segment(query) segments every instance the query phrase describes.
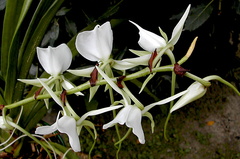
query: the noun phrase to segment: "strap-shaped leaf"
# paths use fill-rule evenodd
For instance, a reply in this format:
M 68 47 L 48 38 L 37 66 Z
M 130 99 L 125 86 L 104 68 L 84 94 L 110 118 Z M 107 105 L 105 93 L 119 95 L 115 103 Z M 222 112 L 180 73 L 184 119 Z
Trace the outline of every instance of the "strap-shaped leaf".
M 4 43 L 6 41 L 3 41 L 2 47 L 3 46 L 4 46 L 2 54 L 3 58 L 2 61 L 3 61 L 1 70 L 5 79 L 5 89 L 4 94 L 5 100 L 7 103 L 11 103 L 15 85 L 16 81 L 17 69 L 17 65 L 18 52 L 20 45 L 19 40 L 20 42 L 21 37 L 19 33 L 21 32 L 20 29 L 21 25 L 26 14 L 32 1 L 26 1 L 28 0 L 22 1 L 22 0 L 18 2 L 18 3 L 10 1 L 7 2 L 6 10 L 10 10 L 9 12 L 6 12 L 6 14 L 4 18 L 4 26 L 3 30 L 4 34 L 2 39 L 6 40 L 7 44 Z M 15 14 L 16 15 L 12 15 L 12 13 L 8 13 L 11 11 L 14 12 Z M 13 11 L 12 8 L 13 10 L 15 6 L 15 10 Z M 14 19 L 12 22 L 11 24 L 12 19 Z M 12 29 L 11 32 L 9 29 Z M 13 25 L 15 28 L 13 26 L 13 29 L 12 28 Z
M 23 2 L 22 0 L 18 1 L 10 0 L 6 2 L 6 8 L 4 16 L 3 28 L 2 35 L 1 56 L 1 72 L 3 76 L 4 77 L 5 77 L 7 69 L 8 61 L 8 55 L 9 51 L 12 41 L 13 37 L 18 21 L 22 7 Z

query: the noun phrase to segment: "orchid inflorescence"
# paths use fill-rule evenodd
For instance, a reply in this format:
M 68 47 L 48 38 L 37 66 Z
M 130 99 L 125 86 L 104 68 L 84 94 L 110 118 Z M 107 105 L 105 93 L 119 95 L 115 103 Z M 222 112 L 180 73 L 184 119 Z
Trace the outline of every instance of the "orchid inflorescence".
M 38 100 L 40 95 L 46 95 L 44 99 L 45 105 L 49 110 L 49 98 L 52 98 L 61 108 L 56 118 L 56 122 L 49 126 L 40 126 L 35 129 L 35 134 L 42 135 L 46 135 L 58 131 L 67 135 L 69 139 L 69 143 L 73 151 L 77 152 L 81 151 L 79 136 L 82 128 L 87 127 L 91 128 L 94 132 L 94 139 L 98 138 L 94 124 L 90 121 L 85 119 L 90 116 L 95 116 L 106 112 L 119 110 L 113 120 L 103 125 L 103 129 L 107 129 L 117 124 L 126 125 L 132 133 L 136 135 L 140 144 L 146 143 L 143 129 L 141 123 L 143 117 L 147 117 L 151 120 L 152 133 L 155 127 L 153 117 L 149 110 L 157 105 L 161 105 L 171 102 L 169 114 L 194 101 L 200 98 L 206 93 L 207 89 L 211 84 L 210 80 L 217 80 L 229 86 L 239 93 L 232 85 L 218 76 L 212 75 L 204 78 L 200 78 L 190 73 L 180 65 L 185 62 L 191 54 L 196 42 L 195 38 L 186 55 L 178 62 L 175 61 L 173 50 L 174 46 L 179 39 L 183 29 L 184 24 L 190 11 L 190 4 L 182 17 L 173 30 L 170 40 L 160 27 L 161 36 L 144 29 L 133 21 L 128 21 L 137 27 L 140 37 L 138 43 L 143 50 L 129 50 L 138 57 L 116 60 L 112 59 L 111 54 L 113 46 L 113 32 L 109 21 L 101 25 L 96 25 L 94 29 L 90 31 L 83 31 L 77 35 L 75 43 L 76 48 L 80 55 L 90 61 L 98 63 L 94 66 L 82 69 L 69 69 L 72 61 L 72 52 L 66 44 L 62 44 L 56 47 L 41 48 L 37 47 L 37 56 L 39 61 L 43 68 L 50 76 L 49 78 L 25 79 L 17 79 L 21 82 L 39 87 L 39 91 L 35 94 L 34 99 Z M 149 81 L 155 76 L 157 72 L 172 72 L 172 94 L 167 98 L 147 105 L 143 105 L 140 100 L 135 97 L 128 88 L 125 81 L 148 75 L 142 86 L 140 92 L 144 89 Z M 111 100 L 111 106 L 90 111 L 81 116 L 77 115 L 67 100 L 67 94 L 74 94 L 81 96 L 85 96 L 81 91 L 89 88 L 90 92 L 89 101 L 94 97 L 100 85 L 105 85 L 105 91 L 109 90 L 110 96 L 113 96 L 112 89 L 119 94 L 122 100 L 117 101 Z M 80 86 L 76 86 L 62 74 L 66 71 L 74 75 L 90 78 L 87 88 L 82 89 Z M 176 75 L 185 76 L 193 79 L 194 81 L 187 89 L 175 94 L 175 89 Z M 8 131 L 14 129 L 11 118 L 3 110 L 3 116 L 0 116 L 0 128 Z M 127 70 L 141 65 L 146 67 L 144 69 L 129 75 L 125 74 Z M 170 58 L 171 65 L 161 66 L 162 56 L 165 54 Z M 17 101 L 14 106 L 10 105 L 6 105 L 3 109 L 8 109 L 19 106 Z M 114 76 L 114 70 L 120 70 L 122 75 Z M 180 98 L 174 105 L 173 102 L 176 98 Z M 123 142 L 121 138 L 118 141 Z

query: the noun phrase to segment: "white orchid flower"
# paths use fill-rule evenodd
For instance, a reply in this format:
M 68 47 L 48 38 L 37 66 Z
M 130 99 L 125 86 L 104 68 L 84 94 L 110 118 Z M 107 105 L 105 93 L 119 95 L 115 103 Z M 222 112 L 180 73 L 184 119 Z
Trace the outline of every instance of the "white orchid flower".
M 77 36 L 75 46 L 76 44 L 76 48 L 81 55 L 85 58 L 91 61 L 95 61 L 99 62 L 99 61 L 103 62 L 108 60 L 110 56 L 112 50 L 113 38 L 113 33 L 111 27 L 110 22 L 107 22 L 102 25 L 96 25 L 94 29 L 90 31 L 85 31 L 78 34 Z
M 64 103 L 66 104 L 65 108 L 61 99 L 53 92 L 51 88 L 38 78 L 39 81 L 46 90 L 51 96 L 56 103 L 62 108 L 63 112 L 63 117 L 59 118 L 60 113 L 58 114 L 56 122 L 53 125 L 49 126 L 42 126 L 37 128 L 35 132 L 35 134 L 39 134 L 43 135 L 52 133 L 57 130 L 62 133 L 64 133 L 68 135 L 70 144 L 72 148 L 75 152 L 81 151 L 80 144 L 80 142 L 78 136 L 80 133 L 82 126 L 86 125 L 94 129 L 95 130 L 94 126 L 95 125 L 90 122 L 85 120 L 88 116 L 92 116 L 101 114 L 110 111 L 111 111 L 119 108 L 123 106 L 114 106 L 90 111 L 86 113 L 80 118 L 79 117 L 72 109 L 68 102 Z M 97 136 L 95 132 L 95 137 Z M 78 119 L 77 121 L 75 120 Z
M 140 109 L 136 106 L 132 105 L 127 105 L 122 109 L 121 109 L 119 113 L 117 115 L 112 121 L 108 123 L 103 125 L 103 129 L 106 129 L 116 124 L 117 123 L 122 124 L 120 125 L 126 124 L 126 126 L 133 129 L 133 133 L 137 136 L 140 143 L 143 144 L 145 143 L 145 139 L 144 134 L 141 123 L 142 118 L 142 114 Z
M 67 134 L 69 139 L 69 142 L 72 148 L 75 152 L 77 152 L 81 151 L 79 138 L 78 137 L 77 130 L 76 121 L 73 117 L 67 116 L 62 116 L 59 120 L 59 115 L 58 113 L 57 121 L 53 124 L 50 126 L 41 126 L 36 128 L 35 134 L 46 135 L 46 134 L 50 134 L 58 130 L 59 132 Z
M 64 89 L 68 90 L 74 88 L 75 86 L 62 75 L 64 71 L 65 71 L 70 67 L 72 60 L 72 55 L 71 51 L 67 45 L 65 44 L 61 44 L 60 46 L 54 47 L 49 46 L 48 48 L 41 48 L 37 47 L 37 56 L 40 63 L 46 72 L 51 75 L 47 80 L 46 78 L 40 79 L 46 83 L 53 85 L 52 82 L 58 78 L 62 80 L 61 84 Z M 38 79 L 17 79 L 22 82 L 40 87 L 42 86 Z M 77 92 L 76 95 L 84 95 L 80 92 Z
M 110 22 L 105 22 L 105 23 L 100 26 L 101 25 L 96 25 L 94 29 L 90 31 L 86 31 L 82 32 L 77 35 L 75 44 L 76 46 L 77 51 L 85 58 L 89 60 L 94 62 L 98 62 L 98 66 L 103 65 L 103 69 L 109 66 L 109 64 L 112 60 L 110 57 L 113 45 L 113 33 L 112 31 Z M 97 91 L 99 87 L 100 86 L 95 86 L 96 81 L 101 79 L 101 77 L 98 77 L 98 72 L 94 71 L 94 67 L 90 67 L 82 70 L 69 70 L 67 71 L 75 75 L 80 76 L 91 77 L 90 82 L 91 86 L 90 90 L 90 94 L 89 101 L 91 100 Z M 105 72 L 107 72 L 107 74 L 112 74 L 112 70 L 110 69 L 105 69 Z M 88 72 L 91 70 L 93 72 Z
M 139 39 L 138 43 L 143 49 L 147 51 L 152 52 L 156 50 L 159 50 L 164 47 L 168 44 L 170 44 L 175 45 L 180 37 L 183 27 L 190 10 L 190 6 L 192 5 L 189 5 L 186 10 L 182 17 L 173 30 L 172 35 L 170 40 L 168 41 L 162 37 L 156 34 L 144 29 L 137 24 L 131 21 L 130 22 L 136 26 L 139 30 L 140 39 Z
M 83 115 L 80 119 L 76 121 L 74 117 L 66 115 L 65 115 L 60 118 L 59 117 L 60 113 L 58 114 L 56 122 L 50 126 L 41 126 L 36 128 L 35 134 L 46 135 L 46 134 L 50 134 L 58 130 L 59 132 L 67 134 L 67 137 L 68 135 L 70 145 L 75 152 L 77 152 L 81 151 L 80 141 L 78 136 L 80 133 L 80 132 L 79 130 L 78 132 L 79 126 L 81 130 L 81 127 L 85 125 L 84 124 L 85 119 L 89 116 L 97 115 L 110 111 L 111 111 L 119 108 L 123 106 L 114 106 L 110 107 L 104 108 L 98 110 L 94 110 L 87 113 Z M 87 123 L 86 125 L 91 127 L 93 128 L 92 124 L 89 123 L 91 122 L 85 122 Z
M 170 114 L 171 113 L 176 110 L 179 109 L 184 106 L 200 98 L 206 93 L 207 89 L 208 88 L 202 85 L 202 84 L 198 82 L 196 82 L 192 83 L 189 87 L 188 86 L 187 93 L 182 96 L 174 105 L 170 110 Z
M 122 91 L 106 74 L 100 69 L 96 66 L 96 67 L 98 70 L 98 71 L 102 76 L 115 91 L 122 95 L 122 96 L 124 100 L 124 108 L 122 108 L 114 119 L 108 123 L 103 125 L 103 129 L 106 129 L 118 123 L 122 125 L 125 124 L 126 124 L 127 127 L 132 128 L 133 133 L 137 136 L 140 143 L 143 144 L 145 143 L 145 138 L 141 123 L 142 117 L 142 116 L 146 116 L 150 118 L 151 120 L 150 112 L 148 115 L 148 111 L 155 106 L 165 104 L 181 96 L 187 92 L 188 91 L 184 91 L 179 93 L 175 95 L 165 99 L 158 102 L 153 103 L 143 108 L 145 109 L 141 110 L 137 107 L 137 106 L 129 104 L 130 103 L 127 99 L 125 94 Z M 151 127 L 154 127 L 154 123 L 153 126 Z

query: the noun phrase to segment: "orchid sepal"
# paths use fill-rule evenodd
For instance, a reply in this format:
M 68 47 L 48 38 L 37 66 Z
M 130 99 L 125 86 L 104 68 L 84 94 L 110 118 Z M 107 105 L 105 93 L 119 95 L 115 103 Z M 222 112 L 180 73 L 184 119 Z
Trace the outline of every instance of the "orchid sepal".
M 177 24 L 174 28 L 172 33 L 171 38 L 168 42 L 168 43 L 172 43 L 170 44 L 175 45 L 179 39 L 181 35 L 183 28 L 185 22 L 189 13 L 191 5 L 189 4 L 183 15 Z
M 129 49 L 129 51 L 138 56 L 143 56 L 149 54 L 153 53 L 151 52 L 150 52 L 143 50 L 137 50 Z
M 78 76 L 86 77 L 90 77 L 91 72 L 92 72 L 95 67 L 93 66 L 91 67 L 85 68 L 81 69 L 81 68 L 77 70 L 72 70 L 70 69 L 66 71 L 69 72 L 70 72 L 70 73 L 75 75 Z
M 63 81 L 61 83 L 62 87 L 66 90 L 69 90 L 76 87 L 73 83 L 69 81 L 62 75 L 61 76 L 61 77 Z M 75 93 L 78 97 L 78 95 L 84 96 L 84 94 L 79 91 Z
M 151 54 L 147 54 L 139 57 L 133 58 L 129 58 L 121 60 L 114 60 L 114 62 L 112 66 L 114 68 L 120 70 L 125 70 L 130 69 L 137 66 L 141 65 L 146 66 L 148 65 L 149 58 L 151 57 Z
M 26 84 L 35 86 L 39 87 L 43 87 L 42 86 L 38 79 L 17 79 L 17 80 Z M 46 83 L 51 79 L 47 78 L 49 79 L 46 78 L 41 78 L 42 81 Z
M 86 113 L 77 121 L 77 125 L 80 125 L 87 117 L 96 115 L 103 114 L 103 113 L 118 109 L 122 107 L 122 105 L 118 105 L 116 106 L 112 106 L 99 109 L 90 111 Z
M 144 114 L 149 111 L 149 110 L 157 105 L 162 105 L 170 102 L 176 99 L 177 98 L 181 97 L 182 96 L 188 92 L 188 90 L 184 90 L 184 91 L 178 93 L 174 95 L 164 99 L 157 102 L 155 102 L 144 107 L 143 111 L 142 109 L 142 114 Z

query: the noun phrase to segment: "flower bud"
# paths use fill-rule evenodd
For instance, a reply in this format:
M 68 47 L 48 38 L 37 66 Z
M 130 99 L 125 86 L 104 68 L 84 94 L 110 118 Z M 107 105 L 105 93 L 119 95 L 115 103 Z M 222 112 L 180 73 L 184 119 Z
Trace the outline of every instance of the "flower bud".
M 171 113 L 176 110 L 196 100 L 200 98 L 206 93 L 207 89 L 207 88 L 200 83 L 199 82 L 195 82 L 193 83 L 189 86 L 187 90 L 188 90 L 187 93 L 182 96 L 175 104 L 171 109 L 170 112 Z

